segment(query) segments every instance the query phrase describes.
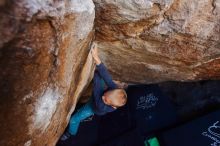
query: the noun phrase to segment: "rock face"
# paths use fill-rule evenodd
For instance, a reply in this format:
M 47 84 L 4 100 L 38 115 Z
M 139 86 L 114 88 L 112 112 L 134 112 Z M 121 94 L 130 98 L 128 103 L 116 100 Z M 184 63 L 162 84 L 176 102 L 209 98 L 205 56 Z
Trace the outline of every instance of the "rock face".
M 78 99 L 85 90 L 92 78 L 94 68 L 94 64 L 89 49 L 94 36 L 93 28 L 95 16 L 94 3 L 96 7 L 95 34 L 100 50 L 100 56 L 116 80 L 139 83 L 145 83 L 158 82 L 170 80 L 177 81 L 187 81 L 207 79 L 220 79 L 220 0 L 92 0 L 46 0 L 42 1 L 38 0 L 0 0 L 0 121 L 0 146 L 54 146 L 65 128 L 74 109 Z
M 207 79 L 220 79 L 220 0 L 214 0 L 143 0 L 94 0 L 96 7 L 96 40 L 99 44 L 102 58 L 107 65 L 115 79 L 129 82 L 144 83 L 157 82 L 171 80 L 185 81 Z
M 0 0 L 0 94 L 0 146 L 51 146 L 55 145 L 59 137 L 64 130 L 75 107 L 76 102 L 78 98 L 91 79 L 91 76 L 94 70 L 93 62 L 91 56 L 88 56 L 90 43 L 93 37 L 93 25 L 95 14 L 94 5 L 92 0 L 73 0 L 69 1 L 65 0 L 46 0 L 42 1 L 34 0 L 12 0 L 8 1 Z

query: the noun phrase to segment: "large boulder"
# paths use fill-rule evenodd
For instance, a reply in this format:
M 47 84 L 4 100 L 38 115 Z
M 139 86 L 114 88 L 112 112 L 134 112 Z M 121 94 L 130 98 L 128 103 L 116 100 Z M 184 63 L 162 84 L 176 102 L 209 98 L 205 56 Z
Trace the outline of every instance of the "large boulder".
M 138 83 L 148 83 L 165 81 L 169 80 L 184 81 L 190 81 L 206 79 L 220 79 L 220 0 L 214 0 L 130 0 L 35 0 L 0 0 L 0 121 L 0 146 L 54 146 L 65 128 L 78 100 L 90 82 L 94 71 L 94 64 L 89 49 L 94 36 L 93 28 L 95 13 L 93 1 L 96 6 L 96 19 L 95 23 L 96 35 L 95 40 L 99 45 L 101 58 L 112 74 L 115 80 Z
M 89 52 L 89 47 L 94 34 L 93 29 L 93 25 L 95 14 L 94 5 L 92 0 L 46 0 L 42 1 L 36 0 L 0 0 L 0 93 L 0 146 L 51 146 L 55 145 L 58 139 L 64 130 L 75 107 L 75 105 L 83 90 L 91 80 L 94 67 L 91 55 L 88 56 Z
M 96 7 L 96 40 L 99 44 L 103 60 L 113 75 L 114 78 L 120 80 L 130 82 L 147 83 L 165 81 L 169 80 L 186 81 L 208 79 L 220 79 L 220 0 L 132 0 L 94 0 Z

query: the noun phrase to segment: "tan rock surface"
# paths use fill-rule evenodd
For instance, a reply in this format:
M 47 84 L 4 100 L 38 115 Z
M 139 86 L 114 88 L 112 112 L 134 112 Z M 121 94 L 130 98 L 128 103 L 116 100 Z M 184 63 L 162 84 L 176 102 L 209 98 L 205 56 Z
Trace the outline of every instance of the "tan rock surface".
M 16 0 L 12 1 L 1 1 L 0 4 L 0 89 L 0 144 L 2 146 L 51 146 L 55 145 L 59 137 L 64 130 L 69 120 L 70 115 L 73 111 L 77 100 L 84 89 L 91 79 L 94 68 L 91 56 L 87 59 L 90 43 L 93 37 L 93 25 L 95 13 L 94 8 L 94 3 L 90 0 L 84 0 L 82 4 L 79 0 L 65 1 L 55 1 L 47 0 L 43 1 L 31 0 Z
M 119 0 L 115 1 L 111 0 L 94 0 L 96 7 L 96 40 L 99 44 L 101 50 L 102 58 L 107 65 L 116 80 L 117 79 L 129 82 L 146 83 L 173 80 L 183 81 L 207 79 L 220 79 L 220 0 L 204 0 L 200 1 L 196 0 Z
M 0 0 L 0 117 L 0 145 L 7 146 L 51 146 L 55 145 L 59 137 L 63 132 L 79 98 L 83 92 L 88 93 L 92 93 L 85 90 L 92 78 L 94 67 L 91 55 L 89 52 L 90 44 L 94 36 L 93 25 L 95 15 L 94 6 L 92 0 L 46 0 L 42 1 L 34 0 Z M 115 80 L 139 83 L 145 83 L 158 82 L 170 80 L 183 81 L 207 79 L 220 79 L 220 0 L 149 0 L 93 0 L 96 7 L 96 19 L 95 23 L 96 35 L 96 42 L 98 42 L 100 50 L 100 56 L 112 74 Z M 88 95 L 82 100 L 84 103 L 87 99 Z

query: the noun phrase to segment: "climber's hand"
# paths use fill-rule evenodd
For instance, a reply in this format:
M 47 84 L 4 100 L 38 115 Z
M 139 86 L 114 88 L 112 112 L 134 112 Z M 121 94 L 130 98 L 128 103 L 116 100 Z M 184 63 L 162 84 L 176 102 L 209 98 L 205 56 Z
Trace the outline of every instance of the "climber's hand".
M 126 89 L 128 86 L 128 84 L 126 83 L 114 80 L 114 82 L 119 88 Z
M 96 64 L 98 65 L 101 64 L 101 61 L 98 55 L 98 48 L 96 43 L 93 43 L 92 46 L 91 52 Z

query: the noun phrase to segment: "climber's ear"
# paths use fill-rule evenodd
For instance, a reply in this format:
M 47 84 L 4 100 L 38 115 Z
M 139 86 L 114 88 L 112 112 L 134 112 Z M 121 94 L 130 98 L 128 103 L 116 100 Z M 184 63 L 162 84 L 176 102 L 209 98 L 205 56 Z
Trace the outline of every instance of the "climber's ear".
M 102 99 L 105 104 L 107 104 L 107 102 L 108 102 L 106 97 L 105 97 L 103 94 Z

